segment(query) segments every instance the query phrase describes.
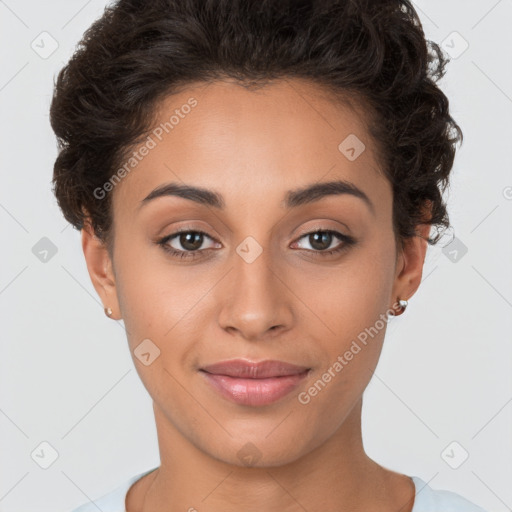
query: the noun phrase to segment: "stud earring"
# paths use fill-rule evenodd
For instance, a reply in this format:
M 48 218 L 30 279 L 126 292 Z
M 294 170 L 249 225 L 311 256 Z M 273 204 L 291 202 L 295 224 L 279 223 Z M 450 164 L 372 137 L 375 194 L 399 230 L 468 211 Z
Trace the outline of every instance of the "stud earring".
M 398 311 L 395 310 L 395 312 L 394 316 L 398 316 L 402 314 L 404 312 L 408 305 L 408 301 L 404 299 L 398 299 L 398 303 L 400 307 L 400 310 Z
M 105 314 L 109 317 L 113 314 L 113 310 L 109 307 L 105 308 L 104 309 Z

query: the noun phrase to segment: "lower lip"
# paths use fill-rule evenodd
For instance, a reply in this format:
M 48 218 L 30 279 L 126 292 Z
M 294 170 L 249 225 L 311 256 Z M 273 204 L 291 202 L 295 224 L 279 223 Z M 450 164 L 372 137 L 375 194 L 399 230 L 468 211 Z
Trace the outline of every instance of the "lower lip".
M 298 386 L 301 381 L 307 376 L 308 371 L 298 374 L 286 376 L 260 379 L 238 378 L 221 375 L 213 374 L 203 371 L 201 371 L 213 388 L 226 398 L 238 404 L 243 405 L 257 406 L 266 405 L 274 402 L 285 396 Z

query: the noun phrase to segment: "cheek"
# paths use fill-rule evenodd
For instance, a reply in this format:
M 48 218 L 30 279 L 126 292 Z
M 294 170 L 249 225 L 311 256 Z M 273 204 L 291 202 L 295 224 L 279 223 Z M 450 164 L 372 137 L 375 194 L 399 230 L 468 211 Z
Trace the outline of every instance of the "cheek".
M 357 335 L 359 331 L 372 325 L 388 308 L 394 280 L 394 255 L 393 248 L 388 245 L 383 251 L 380 244 L 373 242 L 349 255 L 341 264 L 321 271 L 315 270 L 310 274 L 303 272 L 300 280 L 296 281 L 302 289 L 298 290 L 297 295 L 307 298 L 306 302 L 323 322 L 331 335 L 344 338 Z
M 386 314 L 389 308 L 394 278 L 394 251 L 392 243 L 383 240 L 372 243 L 355 253 L 352 259 L 347 259 L 344 264 L 330 270 L 329 276 L 316 281 L 317 286 L 306 295 L 316 315 L 309 315 L 311 322 L 304 321 L 304 327 L 318 342 L 318 350 L 322 355 L 322 363 L 324 370 L 330 368 L 341 355 L 343 370 L 337 371 L 332 369 L 337 377 L 331 380 L 337 382 L 346 381 L 341 387 L 359 387 L 366 384 L 378 361 L 386 330 L 388 318 Z M 321 329 L 324 336 L 311 331 L 313 324 Z M 306 284 L 304 290 L 298 294 L 306 294 Z
M 366 278 L 359 281 L 353 276 L 354 281 L 328 299 L 324 299 L 323 309 L 330 308 L 325 316 L 329 325 L 329 333 L 324 336 L 316 336 L 317 345 L 315 351 L 319 364 L 298 402 L 316 413 L 311 415 L 311 419 L 327 418 L 325 424 L 318 427 L 332 432 L 341 424 L 360 398 L 372 377 L 381 353 L 388 320 L 386 313 L 387 307 L 385 290 L 389 287 L 377 282 L 368 283 L 368 287 L 362 285 Z
M 173 300 L 179 302 L 175 292 L 171 298 L 168 276 L 167 278 L 160 267 L 147 259 L 152 256 L 149 251 L 143 249 L 143 242 L 133 240 L 129 243 L 120 235 L 116 245 L 115 263 L 116 271 L 116 288 L 121 313 L 132 348 L 143 339 L 162 336 L 162 330 L 167 331 L 172 325 L 173 318 L 169 316 L 169 312 L 175 310 L 169 302 Z
M 141 365 L 136 358 L 145 343 L 159 355 L 154 364 L 155 368 L 162 366 L 173 372 L 190 366 L 191 354 L 194 350 L 197 333 L 206 331 L 206 324 L 213 319 L 206 309 L 212 307 L 207 299 L 212 280 L 205 275 L 201 277 L 189 267 L 185 269 L 170 264 L 162 257 L 156 257 L 152 254 L 138 254 L 135 250 L 123 256 L 120 251 L 117 263 L 117 290 L 121 313 L 126 329 L 130 349 L 140 376 L 146 385 L 157 385 L 161 381 L 167 382 L 169 375 L 156 373 L 152 365 L 148 367 Z M 155 347 L 143 340 L 151 340 Z

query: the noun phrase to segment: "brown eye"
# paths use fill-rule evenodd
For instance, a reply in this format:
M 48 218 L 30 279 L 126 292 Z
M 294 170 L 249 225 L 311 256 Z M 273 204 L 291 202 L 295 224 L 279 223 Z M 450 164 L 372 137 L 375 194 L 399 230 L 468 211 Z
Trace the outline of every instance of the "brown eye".
M 318 230 L 313 232 L 307 233 L 298 240 L 306 239 L 311 248 L 303 247 L 298 247 L 308 251 L 317 253 L 322 256 L 327 255 L 331 255 L 341 251 L 356 243 L 355 239 L 347 235 L 331 230 Z
M 203 242 L 203 234 L 196 232 L 185 232 L 187 233 L 182 233 L 178 235 L 177 239 L 183 248 L 190 251 L 197 250 L 200 248 Z
M 320 232 L 320 231 L 308 235 L 309 237 L 309 241 L 312 247 L 317 250 L 325 250 L 329 248 L 332 242 L 333 237 L 332 233 L 328 232 Z
M 198 230 L 181 230 L 163 238 L 157 242 L 165 251 L 171 254 L 171 256 L 182 258 L 194 258 L 199 256 L 203 253 L 208 252 L 213 247 L 203 247 L 206 239 L 210 239 L 214 243 L 211 245 L 215 245 L 215 241 L 206 233 Z

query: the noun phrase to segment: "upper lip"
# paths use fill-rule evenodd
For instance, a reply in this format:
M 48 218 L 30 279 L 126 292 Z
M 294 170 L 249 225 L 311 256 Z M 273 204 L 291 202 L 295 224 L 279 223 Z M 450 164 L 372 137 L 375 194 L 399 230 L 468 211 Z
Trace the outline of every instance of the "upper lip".
M 302 373 L 310 369 L 308 367 L 300 366 L 277 360 L 266 360 L 258 362 L 254 362 L 242 359 L 234 359 L 232 360 L 224 361 L 203 367 L 200 369 L 209 373 L 241 378 L 267 378 L 294 375 Z

